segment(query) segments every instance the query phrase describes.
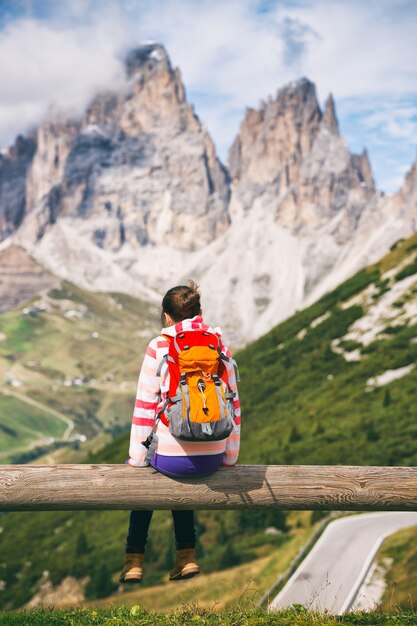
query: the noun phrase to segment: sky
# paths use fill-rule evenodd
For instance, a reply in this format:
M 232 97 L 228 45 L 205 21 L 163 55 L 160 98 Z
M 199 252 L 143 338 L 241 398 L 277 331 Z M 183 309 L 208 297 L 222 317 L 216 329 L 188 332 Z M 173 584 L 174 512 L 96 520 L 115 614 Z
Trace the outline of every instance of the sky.
M 188 99 L 215 142 L 219 157 L 226 163 L 229 149 L 238 131 L 246 107 L 258 107 L 260 102 L 289 82 L 304 76 L 315 82 L 321 106 L 329 93 L 333 93 L 341 131 L 350 149 L 356 153 L 367 147 L 378 188 L 388 193 L 397 192 L 405 174 L 417 157 L 417 2 L 412 0 L 233 0 L 0 0 L 0 147 L 10 145 L 16 136 L 38 123 L 51 106 L 81 113 L 94 94 L 101 89 L 121 87 L 124 79 L 122 60 L 128 49 L 147 41 L 157 41 L 165 46 L 173 64 L 180 68 Z

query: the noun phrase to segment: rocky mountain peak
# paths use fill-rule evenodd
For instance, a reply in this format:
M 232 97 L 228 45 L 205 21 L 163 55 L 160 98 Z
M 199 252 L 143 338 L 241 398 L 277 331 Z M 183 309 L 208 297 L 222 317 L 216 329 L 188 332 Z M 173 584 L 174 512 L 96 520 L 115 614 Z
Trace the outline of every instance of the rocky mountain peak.
M 303 77 L 290 83 L 281 88 L 277 91 L 276 100 L 277 108 L 280 113 L 285 115 L 288 110 L 291 110 L 293 114 L 301 118 L 312 116 L 313 118 L 319 113 L 321 114 L 318 103 L 315 84 L 305 77 Z
M 165 49 L 160 44 L 146 44 L 131 51 L 126 58 L 126 69 L 130 78 L 124 91 L 99 93 L 89 105 L 82 119 L 74 122 L 57 116 L 48 119 L 37 128 L 38 146 L 28 177 L 28 210 L 35 214 L 26 226 L 25 237 L 38 242 L 58 222 L 64 219 L 78 221 L 78 230 L 98 248 L 117 251 L 126 246 L 136 248 L 151 244 L 170 244 L 173 248 L 190 249 L 203 247 L 226 229 L 229 224 L 228 206 L 229 190 L 227 174 L 217 158 L 213 143 L 187 101 L 179 70 L 173 69 Z
M 324 115 L 320 109 L 314 84 L 305 77 L 280 89 L 275 98 L 262 103 L 257 111 L 249 108 L 230 153 L 230 168 L 234 198 L 247 212 L 256 206 L 271 212 L 278 224 L 293 234 L 312 232 L 333 222 L 332 235 L 337 243 L 341 245 L 348 241 L 357 227 L 361 214 L 375 192 L 373 177 L 367 154 L 351 155 L 339 132 L 334 100 L 332 94 L 327 98 Z
M 319 130 L 322 115 L 317 100 L 315 86 L 306 77 L 289 84 L 278 91 L 275 99 L 269 98 L 267 102 L 262 102 L 258 110 L 247 108 L 244 120 L 241 125 L 239 134 L 231 148 L 229 156 L 229 169 L 232 177 L 236 182 L 242 180 L 241 195 L 245 208 L 249 208 L 254 196 L 263 192 L 268 185 L 274 185 L 274 193 L 281 195 L 298 177 L 302 159 L 308 155 Z
M 13 160 L 24 159 L 28 159 L 30 160 L 33 156 L 36 146 L 35 138 L 33 134 L 26 137 L 21 135 L 18 135 L 14 143 L 6 153 L 8 158 Z M 1 155 L 0 159 L 5 155 Z
M 167 68 L 172 69 L 169 57 L 166 50 L 163 45 L 154 42 L 141 45 L 129 51 L 125 58 L 125 66 L 128 77 L 131 78 L 136 72 L 141 71 L 145 68 L 151 69 L 158 65 L 162 64 L 166 66 Z
M 325 109 L 323 117 L 323 123 L 331 132 L 335 134 L 339 134 L 339 127 L 337 118 L 336 114 L 335 105 L 334 99 L 332 94 L 330 94 L 326 100 L 325 105 Z

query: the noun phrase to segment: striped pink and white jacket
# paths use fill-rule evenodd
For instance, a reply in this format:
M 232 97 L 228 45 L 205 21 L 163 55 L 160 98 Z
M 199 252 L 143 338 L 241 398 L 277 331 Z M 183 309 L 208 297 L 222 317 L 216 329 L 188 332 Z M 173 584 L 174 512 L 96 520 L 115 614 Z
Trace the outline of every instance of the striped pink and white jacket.
M 132 421 L 129 453 L 130 457 L 128 464 L 136 466 L 148 465 L 145 459 L 148 450 L 140 443 L 148 437 L 154 424 L 157 413 L 164 403 L 169 387 L 169 377 L 168 368 L 163 368 L 161 376 L 157 376 L 157 368 L 163 357 L 167 354 L 169 347 L 169 341 L 161 335 L 176 336 L 179 332 L 191 330 L 202 330 L 214 333 L 221 338 L 221 332 L 219 328 L 214 329 L 204 323 L 201 316 L 185 320 L 173 326 L 162 329 L 160 336 L 153 339 L 148 346 L 140 373 Z M 158 440 L 156 453 L 167 456 L 181 456 L 212 455 L 224 453 L 223 464 L 231 466 L 237 463 L 240 441 L 240 406 L 234 369 L 232 363 L 227 363 L 229 383 L 232 390 L 236 394 L 234 399 L 236 428 L 226 440 L 209 442 L 190 442 L 179 440 L 172 436 L 168 427 L 159 420 L 157 426 L 156 433 Z M 231 356 L 227 349 L 221 340 L 222 349 L 227 356 Z

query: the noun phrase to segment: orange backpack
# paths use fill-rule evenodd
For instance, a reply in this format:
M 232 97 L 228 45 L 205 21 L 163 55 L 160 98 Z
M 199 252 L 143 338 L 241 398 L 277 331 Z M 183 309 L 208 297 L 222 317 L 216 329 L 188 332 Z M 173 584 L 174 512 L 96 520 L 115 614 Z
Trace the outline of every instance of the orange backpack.
M 159 418 L 168 426 L 172 435 L 179 439 L 191 441 L 215 441 L 227 438 L 235 428 L 234 393 L 230 387 L 225 362 L 231 362 L 237 370 L 236 362 L 222 352 L 220 338 L 213 333 L 199 330 L 182 331 L 174 337 L 165 336 L 169 341 L 169 350 L 159 365 L 156 375 L 161 376 L 162 368 L 167 364 L 169 375 L 169 388 L 165 403 L 157 416 L 151 434 L 143 445 L 149 448 Z

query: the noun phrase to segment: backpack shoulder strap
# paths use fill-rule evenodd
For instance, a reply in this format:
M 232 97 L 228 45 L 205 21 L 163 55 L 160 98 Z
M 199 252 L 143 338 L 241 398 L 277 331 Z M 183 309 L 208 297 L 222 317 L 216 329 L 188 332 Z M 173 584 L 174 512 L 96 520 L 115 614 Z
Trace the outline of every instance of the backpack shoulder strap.
M 235 370 L 236 374 L 236 378 L 237 382 L 240 382 L 240 377 L 239 370 L 238 366 L 236 362 L 233 358 L 229 357 L 224 353 L 220 351 L 220 359 L 221 359 L 226 362 L 232 364 Z
M 174 359 L 169 355 L 169 350 L 166 356 L 165 354 L 159 363 L 156 374 L 159 377 L 161 374 L 164 364 L 170 361 L 175 363 Z M 163 337 L 171 344 L 173 338 L 167 335 L 160 335 Z
M 145 459 L 148 463 L 150 461 L 154 453 L 156 445 L 156 435 L 155 431 L 156 431 L 158 423 L 168 405 L 168 399 L 166 399 L 163 405 L 160 409 L 156 415 L 151 431 L 146 440 L 141 442 L 144 447 L 147 448 L 148 452 L 146 455 Z M 161 360 L 158 366 L 157 371 L 157 376 L 160 377 L 163 365 L 169 361 L 175 362 L 173 358 L 169 356 L 168 352 Z M 167 335 L 160 335 L 169 341 L 170 346 L 172 341 L 172 337 Z M 152 446 L 153 442 L 155 445 Z

